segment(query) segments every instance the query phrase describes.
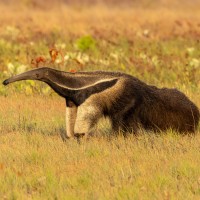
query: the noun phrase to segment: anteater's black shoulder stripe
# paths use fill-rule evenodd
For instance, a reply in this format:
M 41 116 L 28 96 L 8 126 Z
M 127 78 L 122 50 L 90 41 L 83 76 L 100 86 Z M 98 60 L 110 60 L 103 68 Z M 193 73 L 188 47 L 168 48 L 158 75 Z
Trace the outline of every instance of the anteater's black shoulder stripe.
M 93 86 L 78 90 L 71 90 L 69 91 L 70 93 L 71 100 L 78 106 L 80 105 L 88 98 L 92 95 L 96 93 L 99 93 L 115 85 L 118 80 L 119 79 L 113 79 L 111 80 L 110 80 L 98 83 L 94 85 Z

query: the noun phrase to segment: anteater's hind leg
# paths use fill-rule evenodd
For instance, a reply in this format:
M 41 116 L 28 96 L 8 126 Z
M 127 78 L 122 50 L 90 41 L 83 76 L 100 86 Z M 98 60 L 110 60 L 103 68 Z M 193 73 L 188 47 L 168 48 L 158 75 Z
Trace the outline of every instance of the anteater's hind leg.
M 86 137 L 90 135 L 92 135 L 92 131 L 95 126 L 100 118 L 102 117 L 102 113 L 101 112 L 98 108 L 97 106 L 87 103 L 88 104 L 84 104 L 78 107 L 77 116 L 74 130 L 75 134 L 76 137 L 85 135 Z
M 133 134 L 137 134 L 137 133 L 140 128 L 140 127 L 139 123 L 135 120 L 129 120 L 125 114 L 125 116 L 121 116 L 121 117 L 118 115 L 114 117 L 111 117 L 111 121 L 113 132 L 116 134 L 123 134 L 124 136 L 128 136 L 126 135 L 131 133 Z

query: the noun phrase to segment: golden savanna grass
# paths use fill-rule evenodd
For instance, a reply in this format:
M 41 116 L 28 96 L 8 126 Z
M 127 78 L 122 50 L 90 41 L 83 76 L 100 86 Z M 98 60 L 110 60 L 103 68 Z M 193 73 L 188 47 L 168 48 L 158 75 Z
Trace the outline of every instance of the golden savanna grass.
M 188 135 L 184 136 L 172 131 L 160 134 L 142 131 L 137 136 L 129 135 L 124 138 L 120 133 L 116 136 L 111 133 L 109 121 L 102 121 L 99 125 L 96 135 L 88 140 L 82 139 L 78 141 L 72 139 L 66 142 L 62 141 L 60 136 L 65 130 L 65 101 L 52 92 L 40 92 L 46 89 L 44 84 L 29 82 L 12 84 L 6 87 L 0 85 L 0 199 L 121 199 L 175 199 L 200 199 L 200 126 L 195 136 Z M 61 0 L 59 4 L 52 0 L 45 4 L 38 1 L 12 1 L 1 3 L 0 12 L 5 14 L 0 15 L 0 59 L 1 81 L 18 71 L 9 71 L 12 66 L 26 65 L 29 70 L 31 66 L 31 59 L 41 55 L 47 57 L 49 48 L 55 46 L 62 49 L 64 55 L 82 56 L 83 62 L 81 66 L 72 59 L 67 61 L 64 65 L 55 64 L 55 68 L 68 71 L 72 69 L 79 70 L 103 70 L 122 71 L 135 76 L 148 83 L 163 87 L 175 87 L 183 92 L 200 108 L 200 14 L 198 5 L 184 4 L 177 1 L 165 1 L 157 6 L 156 2 L 142 1 L 142 5 L 122 5 L 118 6 L 111 3 L 106 6 L 102 3 L 92 5 L 76 3 L 64 4 Z M 83 52 L 76 47 L 77 39 L 87 35 L 91 36 L 95 41 L 96 46 Z
M 110 136 L 106 131 L 103 136 L 99 135 L 86 141 L 82 139 L 79 144 L 76 140 L 70 140 L 65 143 L 60 139 L 59 134 L 63 131 L 59 129 L 58 123 L 63 122 L 60 126 L 64 126 L 64 105 L 61 99 L 56 97 L 48 99 L 41 97 L 30 97 L 23 102 L 24 96 L 16 96 L 14 97 L 1 97 L 1 122 L 6 121 L 2 126 L 0 145 L 1 146 L 0 161 L 0 194 L 1 198 L 10 199 L 199 199 L 200 191 L 199 147 L 200 139 L 199 133 L 195 136 L 182 136 L 169 131 L 167 134 L 158 135 L 151 133 L 143 133 L 137 136 L 131 135 L 126 138 L 119 136 Z M 21 119 L 28 120 L 19 122 L 19 114 Z
M 42 7 L 28 7 L 14 1 L 11 6 L 2 4 L 0 7 L 0 11 L 5 14 L 0 16 L 1 27 L 0 28 L 1 36 L 6 36 L 8 26 L 13 26 L 20 30 L 21 34 L 18 35 L 19 41 L 24 42 L 30 38 L 34 39 L 38 38 L 40 40 L 45 37 L 49 37 L 52 34 L 64 36 L 68 37 L 68 39 L 73 39 L 79 36 L 86 35 L 91 35 L 97 38 L 108 40 L 112 42 L 117 42 L 113 39 L 124 37 L 132 42 L 136 37 L 140 38 L 163 39 L 172 38 L 176 36 L 191 37 L 191 36 L 197 39 L 200 35 L 200 23 L 199 4 L 190 4 L 194 6 L 187 7 L 180 3 L 178 6 L 171 3 L 171 7 L 152 7 L 124 6 L 106 6 L 103 4 L 96 6 L 78 6 L 77 4 L 70 6 L 67 4 L 53 4 L 51 7 L 51 0 L 46 6 L 46 8 Z

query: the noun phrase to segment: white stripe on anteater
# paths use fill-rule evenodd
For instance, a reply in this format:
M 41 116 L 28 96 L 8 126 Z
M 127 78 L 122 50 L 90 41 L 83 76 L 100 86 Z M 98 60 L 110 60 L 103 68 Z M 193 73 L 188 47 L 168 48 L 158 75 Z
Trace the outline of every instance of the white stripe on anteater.
M 100 83 L 107 82 L 114 80 L 116 80 L 116 78 L 109 79 L 105 78 L 107 79 L 99 80 L 97 81 L 92 84 L 87 85 L 87 86 L 76 88 L 69 87 L 62 84 L 60 84 L 51 80 L 52 79 L 48 79 L 51 81 L 58 87 L 60 87 L 64 89 L 75 90 L 81 90 L 86 89 L 90 87 L 92 87 Z

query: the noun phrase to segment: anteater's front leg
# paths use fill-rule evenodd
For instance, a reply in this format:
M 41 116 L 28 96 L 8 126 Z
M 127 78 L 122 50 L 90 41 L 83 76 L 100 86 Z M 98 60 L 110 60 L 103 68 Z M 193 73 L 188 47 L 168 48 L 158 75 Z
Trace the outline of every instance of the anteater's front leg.
M 74 128 L 77 115 L 77 107 L 72 101 L 66 100 L 66 136 L 67 138 L 71 138 L 74 137 Z
M 85 135 L 86 137 L 92 134 L 93 129 L 102 115 L 101 111 L 98 108 L 98 107 L 89 103 L 84 103 L 84 104 L 78 107 L 77 116 L 75 124 L 74 132 L 76 137 L 82 136 Z

